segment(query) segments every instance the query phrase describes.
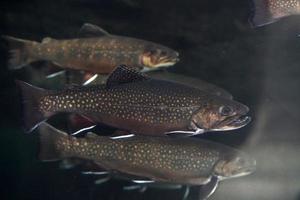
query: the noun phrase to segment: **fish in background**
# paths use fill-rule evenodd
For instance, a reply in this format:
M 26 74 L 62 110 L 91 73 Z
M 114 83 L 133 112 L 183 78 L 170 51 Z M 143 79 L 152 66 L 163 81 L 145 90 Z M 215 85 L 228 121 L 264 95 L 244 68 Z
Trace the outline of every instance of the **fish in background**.
M 253 2 L 253 15 L 250 20 L 250 21 L 254 27 L 258 27 L 270 24 L 279 20 L 282 18 L 287 17 L 293 15 L 299 15 L 300 13 L 300 0 L 252 0 Z
M 150 78 L 130 68 L 121 65 L 110 75 L 105 85 L 80 86 L 66 89 L 59 91 L 48 91 L 35 87 L 20 81 L 16 81 L 20 88 L 23 101 L 23 118 L 26 131 L 31 131 L 48 118 L 60 112 L 76 113 L 88 118 L 96 124 L 100 123 L 106 125 L 135 134 L 163 135 L 168 134 L 170 135 L 183 134 L 187 136 L 199 134 L 210 131 L 224 131 L 237 129 L 246 125 L 251 121 L 250 117 L 245 115 L 250 111 L 248 107 L 236 101 L 213 95 L 192 87 L 173 82 Z
M 17 69 L 25 66 L 34 61 L 43 60 L 50 61 L 55 65 L 63 69 L 83 70 L 92 74 L 107 74 L 113 71 L 115 67 L 121 64 L 126 64 L 136 69 L 149 68 L 154 68 L 167 67 L 173 65 L 179 61 L 179 53 L 165 46 L 144 40 L 110 34 L 101 28 L 91 24 L 84 24 L 81 29 L 78 38 L 72 39 L 66 39 L 60 40 L 47 37 L 40 42 L 25 40 L 8 36 L 3 36 L 4 39 L 8 41 L 11 55 L 11 58 L 8 63 L 10 69 Z M 53 70 L 56 72 L 48 77 L 54 76 L 62 72 Z
M 255 171 L 256 165 L 256 161 L 252 158 L 244 153 L 224 145 L 196 138 L 181 138 L 159 137 L 142 136 L 118 137 L 99 136 L 90 132 L 83 138 L 78 138 L 70 136 L 43 122 L 39 128 L 40 140 L 40 147 L 39 158 L 43 161 L 52 161 L 72 158 L 76 158 L 91 161 L 102 169 L 114 172 L 118 172 L 130 175 L 138 179 L 164 183 L 171 183 L 187 185 L 208 185 L 211 189 L 211 180 L 214 187 L 213 192 L 217 186 L 218 182 L 224 180 L 248 175 Z

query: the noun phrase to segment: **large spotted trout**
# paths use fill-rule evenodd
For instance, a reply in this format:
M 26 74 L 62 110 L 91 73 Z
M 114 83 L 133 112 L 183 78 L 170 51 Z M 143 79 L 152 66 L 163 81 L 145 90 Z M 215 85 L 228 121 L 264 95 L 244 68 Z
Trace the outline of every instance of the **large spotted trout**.
M 26 131 L 31 131 L 41 122 L 55 114 L 61 112 L 66 112 L 79 114 L 84 116 L 94 122 L 103 124 L 136 134 L 160 135 L 167 134 L 197 134 L 209 131 L 223 131 L 236 129 L 244 126 L 249 123 L 250 117 L 246 116 L 249 110 L 248 107 L 236 101 L 207 93 L 199 89 L 173 82 L 150 78 L 145 75 L 125 66 L 120 66 L 108 77 L 106 85 L 81 86 L 69 88 L 59 91 L 49 91 L 34 87 L 21 81 L 17 81 L 23 97 L 23 118 Z
M 40 151 L 39 156 L 41 160 L 48 161 L 72 158 L 76 158 L 91 161 L 101 168 L 101 170 L 114 171 L 149 179 L 158 182 L 163 182 L 176 183 L 190 185 L 201 185 L 208 184 L 214 176 L 219 180 L 243 176 L 252 173 L 255 169 L 256 163 L 254 159 L 244 153 L 224 145 L 196 138 L 179 138 L 147 136 L 142 136 L 122 137 L 114 138 L 106 136 L 99 136 L 93 133 L 88 133 L 86 137 L 82 138 L 73 137 L 42 122 L 40 129 Z

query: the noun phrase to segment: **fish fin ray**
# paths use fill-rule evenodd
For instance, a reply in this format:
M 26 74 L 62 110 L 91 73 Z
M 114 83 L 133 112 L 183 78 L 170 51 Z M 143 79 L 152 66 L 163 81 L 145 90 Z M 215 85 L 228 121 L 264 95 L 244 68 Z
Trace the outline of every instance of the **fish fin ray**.
M 9 53 L 8 68 L 12 70 L 20 69 L 27 65 L 32 61 L 29 56 L 26 49 L 32 42 L 33 44 L 33 41 L 21 39 L 9 36 L 7 36 L 3 35 L 2 38 L 8 43 Z
M 66 71 L 64 70 L 61 70 L 57 71 L 47 75 L 46 78 L 49 79 L 53 78 L 58 76 L 65 75 Z
M 269 9 L 269 0 L 252 0 L 252 11 L 253 13 L 251 18 L 250 19 L 250 23 L 255 27 L 259 27 L 267 25 L 275 22 L 279 20 L 280 16 L 279 18 L 277 17 L 272 16 Z
M 94 121 L 87 117 L 83 115 L 77 114 L 69 114 L 69 121 L 72 131 L 71 129 L 72 134 L 70 135 L 76 135 L 80 134 L 85 133 L 90 130 L 96 127 L 96 123 Z
M 217 177 L 212 177 L 212 178 L 209 183 L 208 183 L 204 185 L 200 186 L 198 199 L 202 199 L 204 200 L 209 198 L 216 190 L 219 184 L 219 181 Z
M 56 142 L 63 137 L 67 137 L 65 133 L 57 129 L 46 123 L 42 123 L 39 128 L 40 144 L 40 146 L 39 159 L 43 161 L 53 161 L 62 159 L 62 154 L 56 147 Z
M 23 117 L 22 118 L 24 127 L 26 132 L 30 132 L 34 130 L 39 124 L 48 119 L 46 118 L 52 115 L 52 113 L 47 113 L 47 117 L 46 117 L 44 113 L 43 112 L 39 110 L 39 104 L 40 98 L 44 96 L 47 92 L 46 90 L 36 87 L 22 81 L 16 80 L 16 84 L 20 89 L 21 93 L 22 105 L 22 113 Z
M 98 26 L 88 23 L 87 23 L 83 24 L 83 25 L 79 31 L 79 36 L 82 37 L 98 37 L 111 35 L 108 32 Z
M 98 76 L 98 74 L 90 74 L 89 78 L 85 80 L 83 84 L 82 83 L 83 86 L 88 85 L 94 81 L 95 81 Z
M 121 65 L 117 67 L 109 76 L 106 83 L 106 87 L 109 88 L 118 85 L 126 83 L 135 82 L 144 81 L 149 79 L 149 77 L 139 72 L 128 67 L 124 65 Z

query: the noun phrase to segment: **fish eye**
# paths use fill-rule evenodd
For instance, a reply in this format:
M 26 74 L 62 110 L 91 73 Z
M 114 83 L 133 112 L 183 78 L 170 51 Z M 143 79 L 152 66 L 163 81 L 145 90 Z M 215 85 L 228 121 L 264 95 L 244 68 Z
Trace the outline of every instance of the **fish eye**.
M 227 106 L 221 106 L 219 109 L 219 113 L 223 116 L 228 116 L 232 114 L 233 110 L 232 111 L 231 107 Z

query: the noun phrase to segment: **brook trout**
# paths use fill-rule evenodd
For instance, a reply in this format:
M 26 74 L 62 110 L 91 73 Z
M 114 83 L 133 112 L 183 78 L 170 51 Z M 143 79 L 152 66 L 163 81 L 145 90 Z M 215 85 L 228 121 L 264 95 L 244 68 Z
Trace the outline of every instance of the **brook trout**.
M 8 64 L 11 69 L 18 69 L 32 62 L 40 60 L 47 60 L 62 68 L 69 69 L 81 70 L 97 74 L 107 74 L 113 71 L 115 67 L 121 64 L 126 64 L 136 69 L 140 69 L 144 67 L 152 68 L 165 67 L 173 65 L 179 60 L 178 58 L 179 54 L 175 51 L 167 47 L 151 42 L 134 38 L 112 35 L 108 33 L 99 27 L 91 24 L 84 24 L 80 31 L 81 38 L 74 39 L 58 40 L 50 38 L 46 38 L 41 42 L 30 41 L 7 36 L 3 37 L 9 42 L 11 57 Z
M 230 99 L 224 98 L 210 94 L 195 88 L 173 82 L 150 78 L 140 73 L 125 66 L 119 66 L 108 78 L 106 85 L 79 86 L 59 91 L 47 91 L 19 81 L 17 82 L 21 89 L 23 98 L 24 123 L 26 131 L 31 131 L 41 122 L 53 115 L 59 112 L 68 112 L 82 115 L 94 122 L 104 124 L 136 134 L 148 134 L 153 135 L 174 134 L 183 132 L 187 135 L 197 134 L 209 131 L 218 131 L 231 130 L 243 127 L 250 122 L 250 117 L 245 116 L 249 110 L 247 106 Z
M 48 161 L 70 158 L 78 158 L 92 161 L 102 169 L 119 172 L 140 177 L 145 177 L 157 182 L 163 182 L 176 183 L 190 185 L 202 185 L 207 184 L 211 181 L 212 177 L 216 177 L 220 180 L 247 175 L 254 171 L 256 163 L 254 159 L 239 151 L 223 145 L 195 138 L 179 138 L 144 136 L 137 136 L 118 138 L 115 139 L 107 136 L 98 136 L 94 133 L 90 133 L 84 138 L 75 138 L 44 123 L 40 126 L 40 151 L 39 156 L 41 160 Z

